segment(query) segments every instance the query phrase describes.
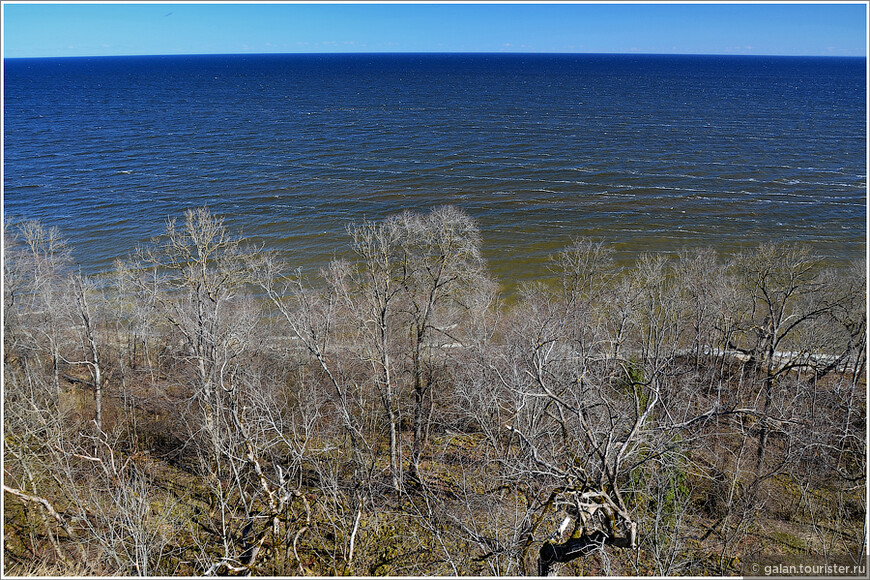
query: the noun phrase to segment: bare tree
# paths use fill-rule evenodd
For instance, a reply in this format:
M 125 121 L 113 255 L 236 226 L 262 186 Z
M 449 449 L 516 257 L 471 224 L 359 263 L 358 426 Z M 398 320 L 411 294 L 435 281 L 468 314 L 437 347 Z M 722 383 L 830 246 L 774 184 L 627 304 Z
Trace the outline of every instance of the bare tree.
M 820 261 L 804 247 L 790 247 L 766 244 L 754 252 L 742 254 L 735 259 L 734 268 L 743 286 L 746 299 L 746 324 L 735 338 L 737 349 L 750 356 L 750 361 L 763 377 L 762 420 L 758 443 L 758 462 L 760 471 L 763 462 L 770 432 L 768 424 L 772 406 L 775 381 L 799 366 L 805 366 L 825 352 L 827 345 L 821 342 L 800 340 L 809 336 L 804 332 L 815 321 L 826 317 L 837 305 L 838 300 L 832 303 L 825 297 L 829 295 L 830 281 L 821 276 Z
M 349 279 L 339 281 L 336 287 L 341 289 L 340 294 L 363 336 L 362 345 L 370 350 L 364 357 L 372 367 L 379 395 L 387 417 L 389 436 L 389 450 L 390 470 L 393 487 L 398 493 L 402 488 L 402 465 L 399 432 L 400 408 L 394 356 L 394 334 L 397 330 L 394 318 L 398 316 L 397 303 L 408 268 L 399 249 L 399 239 L 401 235 L 399 220 L 395 217 L 378 224 L 369 222 L 347 227 L 352 239 L 352 248 L 361 261 L 356 268 L 344 270 Z
M 71 293 L 74 303 L 68 318 L 73 329 L 77 330 L 80 335 L 80 341 L 83 357 L 79 360 L 71 360 L 66 357 L 60 357 L 69 365 L 87 367 L 91 377 L 90 385 L 94 392 L 95 414 L 95 423 L 98 430 L 103 430 L 103 410 L 104 366 L 101 362 L 100 352 L 102 348 L 97 337 L 97 324 L 99 319 L 94 316 L 93 300 L 88 294 L 93 292 L 93 284 L 79 273 L 71 278 Z
M 436 353 L 444 353 L 446 349 L 461 347 L 464 322 L 476 316 L 470 310 L 475 306 L 487 305 L 487 299 L 479 300 L 480 295 L 487 296 L 490 287 L 480 249 L 481 240 L 477 226 L 471 217 L 453 206 L 442 206 L 422 215 L 406 212 L 399 217 L 399 249 L 404 269 L 399 279 L 410 326 L 410 370 L 414 400 L 413 422 L 412 475 L 417 481 L 421 481 L 420 460 L 428 440 L 434 404 L 432 393 Z
M 42 352 L 48 355 L 51 363 L 53 383 L 56 396 L 60 394 L 61 355 L 68 337 L 64 331 L 62 319 L 70 301 L 62 278 L 70 270 L 70 252 L 57 227 L 46 228 L 39 221 L 27 221 L 20 224 L 17 229 L 23 244 L 9 248 L 4 263 L 4 283 L 10 286 L 4 289 L 4 327 L 11 337 L 16 337 L 23 344 L 15 352 L 25 356 L 28 352 L 39 356 Z M 19 322 L 16 327 L 9 326 L 13 318 Z
M 132 281 L 147 298 L 163 319 L 182 337 L 185 354 L 182 359 L 195 373 L 194 391 L 204 413 L 207 429 L 221 403 L 222 395 L 232 389 L 226 383 L 233 364 L 238 364 L 250 341 L 251 333 L 257 321 L 257 314 L 244 304 L 245 284 L 253 279 L 245 257 L 251 252 L 239 239 L 231 235 L 224 226 L 223 221 L 201 207 L 200 209 L 186 211 L 184 225 L 179 225 L 171 218 L 167 223 L 166 234 L 151 246 L 139 250 L 127 270 L 133 277 Z

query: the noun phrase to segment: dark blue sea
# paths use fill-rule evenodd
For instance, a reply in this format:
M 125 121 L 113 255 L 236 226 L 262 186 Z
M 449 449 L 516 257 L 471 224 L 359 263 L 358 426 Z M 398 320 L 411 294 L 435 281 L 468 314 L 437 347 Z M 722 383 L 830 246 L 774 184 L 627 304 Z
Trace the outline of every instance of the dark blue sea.
M 834 265 L 864 256 L 866 244 L 866 66 L 864 58 L 581 55 L 265 55 L 28 59 L 4 60 L 4 207 L 7 220 L 37 219 L 62 229 L 85 273 L 99 273 L 163 229 L 165 220 L 193 207 L 208 206 L 234 230 L 285 254 L 288 260 L 312 271 L 348 251 L 347 222 L 381 218 L 408 208 L 423 211 L 441 204 L 457 204 L 479 221 L 490 266 L 507 285 L 546 274 L 545 257 L 581 235 L 614 243 L 620 259 L 631 260 L 643 251 L 672 252 L 695 246 L 713 246 L 728 253 L 768 241 L 805 242 Z

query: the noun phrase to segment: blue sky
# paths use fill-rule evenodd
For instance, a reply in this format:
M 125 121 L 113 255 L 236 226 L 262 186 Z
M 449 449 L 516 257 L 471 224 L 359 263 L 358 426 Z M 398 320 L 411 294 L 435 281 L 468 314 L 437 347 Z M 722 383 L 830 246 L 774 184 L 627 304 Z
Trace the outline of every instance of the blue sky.
M 5 57 L 106 56 L 110 55 L 311 52 L 561 52 L 606 53 L 743 54 L 866 56 L 866 3 L 835 4 L 490 4 L 278 4 L 167 4 L 44 4 L 3 2 L 3 48 Z

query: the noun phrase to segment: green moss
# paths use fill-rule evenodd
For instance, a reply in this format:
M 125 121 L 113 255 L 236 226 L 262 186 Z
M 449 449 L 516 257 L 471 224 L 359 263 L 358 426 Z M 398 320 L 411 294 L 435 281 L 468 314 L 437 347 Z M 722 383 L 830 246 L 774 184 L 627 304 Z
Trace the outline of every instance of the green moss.
M 787 553 L 802 553 L 808 551 L 808 545 L 802 538 L 786 530 L 781 529 L 770 532 L 770 537 Z

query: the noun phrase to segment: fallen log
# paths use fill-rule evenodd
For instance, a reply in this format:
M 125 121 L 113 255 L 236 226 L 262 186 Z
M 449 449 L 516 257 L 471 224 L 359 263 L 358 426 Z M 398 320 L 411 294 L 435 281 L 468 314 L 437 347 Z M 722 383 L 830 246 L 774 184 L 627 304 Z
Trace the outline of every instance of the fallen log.
M 579 557 L 587 557 L 607 545 L 624 548 L 636 548 L 635 529 L 633 525 L 630 537 L 625 538 L 611 536 L 600 530 L 596 530 L 578 537 L 573 537 L 560 544 L 555 544 L 550 541 L 545 542 L 540 549 L 538 563 L 538 576 L 550 576 L 553 564 L 569 562 Z

